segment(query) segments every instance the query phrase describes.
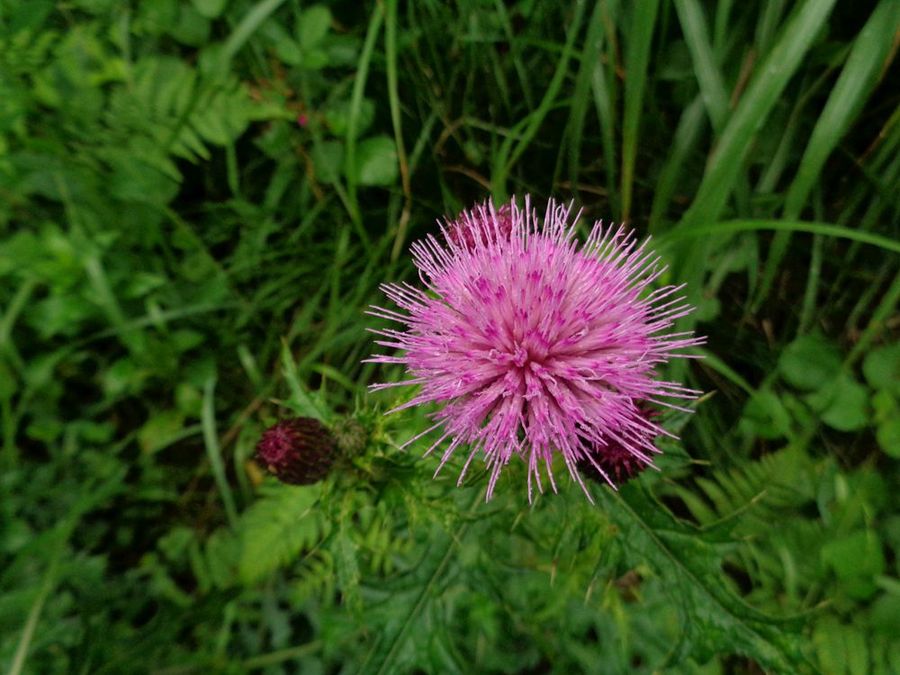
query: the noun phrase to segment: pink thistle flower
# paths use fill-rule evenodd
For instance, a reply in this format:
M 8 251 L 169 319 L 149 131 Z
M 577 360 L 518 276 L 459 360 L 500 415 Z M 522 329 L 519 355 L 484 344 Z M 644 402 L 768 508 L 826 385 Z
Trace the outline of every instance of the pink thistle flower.
M 422 387 L 413 398 L 389 412 L 429 403 L 442 404 L 431 416 L 435 424 L 403 445 L 409 445 L 433 430 L 441 431 L 425 456 L 449 439 L 435 476 L 459 447 L 468 446 L 468 455 L 459 477 L 460 484 L 474 457 L 482 451 L 490 472 L 487 495 L 490 500 L 502 469 L 515 456 L 528 465 L 528 496 L 531 501 L 534 483 L 542 493 L 542 470 L 557 491 L 551 465 L 555 455 L 561 455 L 571 476 L 591 499 L 576 466 L 587 461 L 613 488 L 615 484 L 601 457 L 626 452 L 643 465 L 651 465 L 657 435 L 673 436 L 651 420 L 641 407 L 647 402 L 683 409 L 663 399 L 695 399 L 700 392 L 658 378 L 657 367 L 704 341 L 690 333 L 668 333 L 676 320 L 693 310 L 678 294 L 682 286 L 649 287 L 666 269 L 629 230 L 595 223 L 583 246 L 574 238 L 578 216 L 570 219 L 570 207 L 550 201 L 542 222 L 526 197 L 525 209 L 509 203 L 510 232 L 505 234 L 502 214 L 490 203 L 474 208 L 457 221 L 467 224 L 471 237 L 453 236 L 443 227 L 445 245 L 430 235 L 410 247 L 424 290 L 406 283 L 384 284 L 381 289 L 403 312 L 373 306 L 369 314 L 398 323 L 403 329 L 374 330 L 384 338 L 375 344 L 403 351 L 397 355 L 373 355 L 370 362 L 405 365 L 409 380 L 373 385 L 371 390 L 410 385 Z

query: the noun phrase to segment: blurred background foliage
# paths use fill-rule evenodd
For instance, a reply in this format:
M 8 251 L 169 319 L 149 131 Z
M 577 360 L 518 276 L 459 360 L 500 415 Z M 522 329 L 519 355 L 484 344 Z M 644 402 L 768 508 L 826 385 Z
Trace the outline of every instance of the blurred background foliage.
M 900 509 L 896 498 L 900 447 L 900 269 L 900 72 L 896 63 L 900 2 L 649 0 L 558 3 L 490 0 L 307 4 L 292 0 L 1 0 L 0 25 L 0 663 L 11 673 L 351 673 L 900 672 Z M 694 416 L 668 415 L 684 442 L 666 445 L 660 473 L 649 472 L 617 493 L 595 485 L 595 507 L 570 483 L 528 507 L 520 467 L 511 466 L 491 503 L 483 504 L 484 476 L 473 475 L 457 490 L 453 466 L 432 482 L 435 461 L 396 448 L 427 425 L 423 410 L 382 418 L 393 397 L 365 394 L 365 385 L 401 373 L 359 362 L 371 351 L 364 308 L 378 298 L 377 283 L 413 277 L 406 245 L 475 200 L 527 194 L 574 199 L 588 219 L 625 220 L 655 241 L 699 309 L 684 325 L 710 336 L 704 361 L 674 366 L 673 374 L 708 392 Z M 354 450 L 351 460 L 319 486 L 286 487 L 265 476 L 251 458 L 261 429 L 288 414 L 314 415 L 332 423 Z

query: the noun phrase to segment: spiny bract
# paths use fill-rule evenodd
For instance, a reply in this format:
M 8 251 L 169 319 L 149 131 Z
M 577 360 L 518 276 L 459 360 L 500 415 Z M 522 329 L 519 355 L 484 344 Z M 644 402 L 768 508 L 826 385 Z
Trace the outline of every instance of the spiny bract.
M 703 341 L 689 333 L 668 333 L 675 320 L 692 311 L 673 285 L 649 290 L 665 268 L 629 230 L 595 223 L 584 245 L 578 243 L 570 207 L 550 201 L 542 221 L 526 197 L 524 209 L 512 202 L 500 212 L 489 202 L 465 212 L 453 223 L 469 229 L 466 238 L 442 228 L 443 243 L 431 234 L 410 247 L 424 290 L 407 283 L 384 284 L 381 289 L 403 312 L 373 306 L 369 314 L 401 324 L 402 329 L 375 330 L 383 339 L 375 343 L 402 351 L 396 355 L 374 355 L 369 362 L 405 365 L 410 380 L 372 385 L 372 390 L 417 384 L 421 391 L 394 411 L 432 402 L 441 406 L 430 415 L 436 423 L 406 445 L 434 430 L 442 431 L 425 455 L 447 441 L 438 471 L 459 447 L 469 446 L 460 481 L 479 450 L 484 453 L 490 474 L 486 498 L 490 499 L 502 469 L 515 455 L 528 463 L 528 495 L 531 500 L 534 484 L 542 491 L 541 466 L 545 467 L 552 489 L 557 490 L 551 468 L 554 453 L 561 453 L 569 472 L 591 498 L 575 466 L 587 461 L 612 485 L 613 481 L 596 457 L 607 448 L 624 449 L 642 464 L 652 464 L 655 436 L 672 435 L 650 420 L 640 407 L 648 402 L 677 408 L 665 399 L 694 399 L 700 392 L 657 378 L 657 367 Z

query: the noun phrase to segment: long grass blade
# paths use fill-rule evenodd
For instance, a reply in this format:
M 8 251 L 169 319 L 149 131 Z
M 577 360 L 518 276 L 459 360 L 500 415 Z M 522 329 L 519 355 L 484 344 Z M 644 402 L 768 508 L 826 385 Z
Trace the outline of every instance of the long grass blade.
M 634 3 L 632 21 L 629 31 L 625 67 L 626 71 L 623 121 L 621 185 L 622 220 L 628 220 L 631 208 L 640 123 L 644 115 L 643 107 L 651 45 L 655 27 L 659 4 L 658 0 L 645 0 Z
M 702 180 L 692 204 L 675 229 L 683 231 L 705 226 L 718 220 L 736 184 L 755 135 L 767 118 L 831 12 L 835 0 L 805 0 L 785 27 L 768 56 L 760 66 L 729 120 L 716 147 L 710 157 Z M 702 293 L 703 264 L 711 244 L 708 239 L 691 246 L 678 256 L 675 274 L 688 283 L 692 294 Z M 687 327 L 693 323 L 693 318 L 688 317 L 680 324 Z
M 874 89 L 882 72 L 900 26 L 900 4 L 894 0 L 882 0 L 876 8 L 856 39 L 846 63 L 813 130 L 796 175 L 787 193 L 784 210 L 785 220 L 794 220 L 800 216 L 810 191 L 819 179 L 823 166 Z M 790 230 L 775 235 L 754 305 L 758 307 L 769 291 L 786 252 L 790 239 Z

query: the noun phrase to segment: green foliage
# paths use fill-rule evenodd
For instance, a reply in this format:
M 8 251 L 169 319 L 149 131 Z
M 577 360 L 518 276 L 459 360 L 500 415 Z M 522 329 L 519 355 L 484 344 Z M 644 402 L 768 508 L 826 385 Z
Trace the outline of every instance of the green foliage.
M 241 581 L 249 586 L 264 578 L 277 569 L 296 559 L 302 550 L 311 548 L 319 540 L 323 526 L 320 510 L 317 506 L 320 491 L 317 486 L 301 487 L 274 485 L 267 491 L 261 491 L 257 500 L 242 515 L 239 525 L 242 543 L 238 569 Z
M 717 533 L 703 534 L 680 523 L 657 504 L 636 490 L 628 488 L 615 500 L 605 493 L 603 502 L 610 505 L 608 511 L 612 520 L 619 528 L 627 558 L 634 565 L 645 564 L 660 578 L 673 606 L 679 610 L 684 632 L 667 659 L 673 663 L 680 663 L 689 655 L 704 662 L 718 654 L 731 651 L 752 658 L 764 668 L 779 672 L 799 671 L 805 665 L 800 640 L 785 621 L 751 608 L 722 581 L 722 554 L 733 545 Z
M 299 3 L 293 0 L 161 0 L 150 2 L 15 0 L 0 3 L 0 662 L 11 673 L 78 672 L 479 672 L 900 673 L 900 516 L 894 496 L 900 456 L 900 342 L 897 334 L 900 149 L 895 38 L 900 17 L 896 0 L 861 9 L 843 3 L 626 2 Z M 397 402 L 390 392 L 367 394 L 366 385 L 403 377 L 396 367 L 361 363 L 371 350 L 369 306 L 384 280 L 417 280 L 404 249 L 443 218 L 486 195 L 572 198 L 589 219 L 622 220 L 654 234 L 657 247 L 699 311 L 683 322 L 708 336 L 705 360 L 677 363 L 663 375 L 709 392 L 691 415 L 672 411 L 659 420 L 684 440 L 660 439 L 660 465 L 617 493 L 592 484 L 593 506 L 571 482 L 527 505 L 522 466 L 512 463 L 488 505 L 479 463 L 457 489 L 458 458 L 432 480 L 436 460 L 419 458 L 429 437 L 398 448 L 431 425 L 422 409 L 382 417 Z M 301 487 L 276 484 L 252 458 L 264 427 L 291 414 L 314 416 L 333 426 L 343 448 L 337 467 L 324 482 Z

